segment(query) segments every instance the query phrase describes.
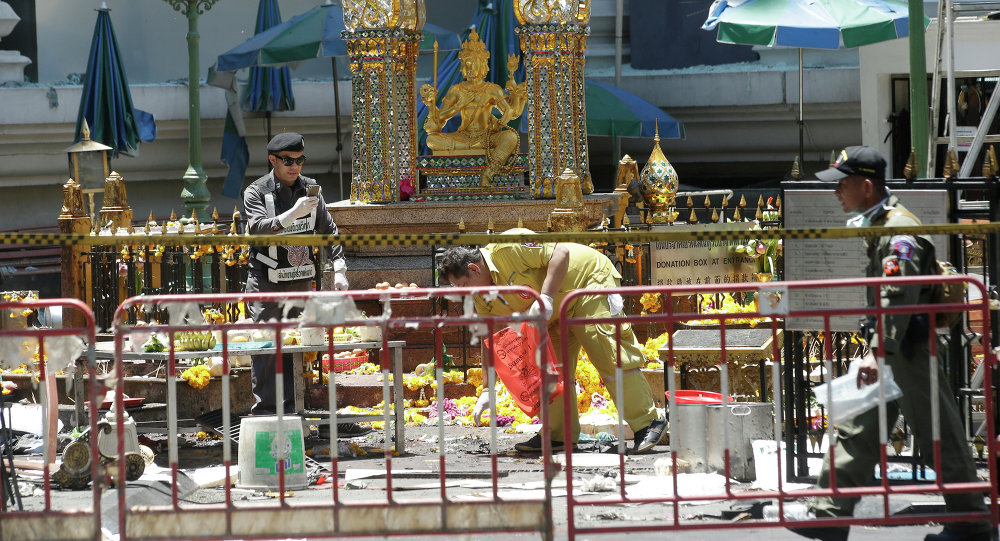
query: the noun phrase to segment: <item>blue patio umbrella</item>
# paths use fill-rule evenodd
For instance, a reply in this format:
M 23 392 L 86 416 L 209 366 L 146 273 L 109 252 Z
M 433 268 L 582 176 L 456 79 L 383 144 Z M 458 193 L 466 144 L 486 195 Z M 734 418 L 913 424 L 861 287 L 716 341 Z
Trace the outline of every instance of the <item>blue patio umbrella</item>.
M 285 66 L 275 67 L 251 66 L 246 91 L 243 97 L 242 106 L 243 110 L 257 112 L 265 112 L 265 117 L 267 140 L 271 139 L 271 112 L 293 110 L 295 106 L 294 97 L 291 85 L 289 68 Z M 282 22 L 277 0 L 260 0 L 258 8 L 255 30 L 255 35 L 266 31 Z
M 74 142 L 80 141 L 82 123 L 85 118 L 90 127 L 90 138 L 112 147 L 112 156 L 116 157 L 120 154 L 132 154 L 138 151 L 139 142 L 152 142 L 156 135 L 156 126 L 152 114 L 134 107 L 118 45 L 107 6 L 103 4 L 99 9 L 91 45 L 76 126 L 76 135 Z

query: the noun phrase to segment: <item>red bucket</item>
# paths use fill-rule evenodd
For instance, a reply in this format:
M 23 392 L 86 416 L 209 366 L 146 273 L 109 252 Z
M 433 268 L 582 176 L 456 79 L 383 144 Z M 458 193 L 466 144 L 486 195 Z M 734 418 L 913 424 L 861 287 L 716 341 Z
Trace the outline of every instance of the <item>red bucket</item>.
M 721 393 L 699 390 L 678 390 L 676 393 L 676 404 L 721 404 L 723 398 Z M 670 396 L 670 391 L 665 392 L 666 399 L 669 404 Z M 730 397 L 728 401 L 732 402 L 734 398 Z

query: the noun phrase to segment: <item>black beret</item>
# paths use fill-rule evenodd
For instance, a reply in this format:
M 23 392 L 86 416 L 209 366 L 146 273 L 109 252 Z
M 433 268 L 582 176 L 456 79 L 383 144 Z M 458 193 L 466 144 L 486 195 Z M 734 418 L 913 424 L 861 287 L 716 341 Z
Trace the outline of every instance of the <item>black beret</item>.
M 267 146 L 268 153 L 272 154 L 283 151 L 288 151 L 299 152 L 304 150 L 304 139 L 300 134 L 292 132 L 286 132 L 275 135 L 270 141 Z

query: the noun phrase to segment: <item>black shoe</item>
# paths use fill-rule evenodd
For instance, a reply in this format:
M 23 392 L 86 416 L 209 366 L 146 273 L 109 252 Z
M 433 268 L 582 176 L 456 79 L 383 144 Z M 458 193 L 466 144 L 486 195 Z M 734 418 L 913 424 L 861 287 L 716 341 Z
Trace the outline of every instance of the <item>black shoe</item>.
M 634 437 L 634 445 L 633 452 L 636 454 L 643 454 L 652 450 L 662 439 L 666 431 L 667 421 L 665 418 L 655 420 L 647 426 L 635 432 Z
M 823 541 L 846 541 L 848 538 L 849 528 L 827 527 L 792 527 L 787 530 L 806 538 Z
M 542 451 L 542 440 L 540 435 L 536 434 L 527 441 L 515 444 L 514 448 L 518 451 L 523 452 L 537 453 Z M 551 443 L 552 452 L 564 451 L 564 443 L 560 441 L 553 441 Z
M 964 532 L 958 531 L 947 526 L 945 526 L 941 532 L 936 534 L 929 534 L 925 536 L 924 541 L 989 541 L 998 539 L 996 533 L 988 530 L 979 532 Z
M 357 423 L 342 423 L 337 425 L 338 438 L 352 438 L 366 435 L 372 431 L 371 425 L 364 425 Z M 329 439 L 331 431 L 329 425 L 321 425 L 318 430 L 318 434 L 320 438 Z

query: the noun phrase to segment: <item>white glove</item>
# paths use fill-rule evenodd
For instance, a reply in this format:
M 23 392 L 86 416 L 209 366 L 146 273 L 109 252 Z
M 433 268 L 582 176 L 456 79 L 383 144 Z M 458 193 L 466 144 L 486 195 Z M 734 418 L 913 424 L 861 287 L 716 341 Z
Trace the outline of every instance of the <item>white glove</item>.
M 481 418 L 484 412 L 489 406 L 490 402 L 488 389 L 484 389 L 481 394 L 476 403 L 473 410 L 473 421 L 476 426 L 482 425 Z
M 309 196 L 303 196 L 297 200 L 295 204 L 290 209 L 278 216 L 278 220 L 283 228 L 287 228 L 297 219 L 305 216 L 309 214 L 317 207 L 319 200 L 317 197 Z
M 348 289 L 349 285 L 348 281 L 346 277 L 346 273 L 342 270 L 337 270 L 334 275 L 334 289 L 337 291 L 344 291 Z
M 540 294 L 540 303 L 538 299 L 532 304 L 528 311 L 528 315 L 531 316 L 543 315 L 546 320 L 548 320 L 552 317 L 553 311 L 553 298 L 544 294 Z

